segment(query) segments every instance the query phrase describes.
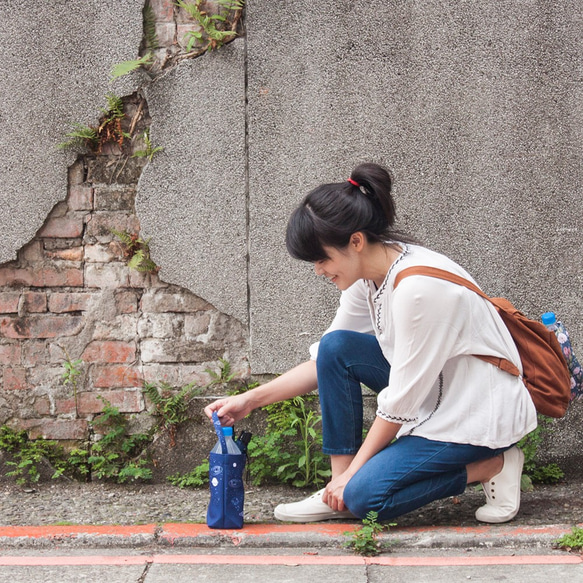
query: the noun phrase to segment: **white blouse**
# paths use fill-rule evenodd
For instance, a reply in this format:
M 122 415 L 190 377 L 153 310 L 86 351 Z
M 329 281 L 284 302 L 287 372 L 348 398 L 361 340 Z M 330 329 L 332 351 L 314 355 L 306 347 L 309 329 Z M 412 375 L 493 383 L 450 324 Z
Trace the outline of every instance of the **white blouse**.
M 523 381 L 471 355 L 477 354 L 498 356 L 509 360 L 522 370 L 519 354 L 510 334 L 493 306 L 474 292 L 456 284 L 431 277 L 414 275 L 404 278 L 395 291 L 392 286 L 398 272 L 411 266 L 422 265 L 444 269 L 474 281 L 468 273 L 447 257 L 419 246 L 400 244 L 404 251 L 390 269 L 381 287 L 377 291 L 372 281 L 360 280 L 342 293 L 337 313 L 326 333 L 335 330 L 349 330 L 376 335 L 383 354 L 391 366 L 388 386 L 379 393 L 377 415 L 388 421 L 403 424 L 397 436 L 412 434 L 434 440 L 498 448 L 511 445 L 536 428 L 537 422 L 535 407 Z M 310 349 L 312 359 L 317 357 L 317 342 Z

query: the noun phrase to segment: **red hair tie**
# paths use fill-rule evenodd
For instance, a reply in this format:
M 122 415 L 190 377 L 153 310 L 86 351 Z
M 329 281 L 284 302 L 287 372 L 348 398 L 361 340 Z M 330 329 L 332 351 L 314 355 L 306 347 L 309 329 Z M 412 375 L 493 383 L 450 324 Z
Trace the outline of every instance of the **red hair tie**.
M 358 188 L 360 188 L 360 184 L 351 178 L 349 178 L 346 180 L 354 186 Z

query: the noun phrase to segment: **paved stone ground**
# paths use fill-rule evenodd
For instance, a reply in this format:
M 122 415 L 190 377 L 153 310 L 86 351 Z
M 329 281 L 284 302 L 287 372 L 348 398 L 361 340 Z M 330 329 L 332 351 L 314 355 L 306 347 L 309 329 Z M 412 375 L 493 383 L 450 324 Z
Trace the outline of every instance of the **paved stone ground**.
M 8 482 L 0 483 L 0 525 L 13 526 L 67 524 L 123 525 L 165 522 L 204 522 L 208 500 L 208 489 L 182 489 L 166 484 L 120 485 L 93 482 L 86 484 L 61 481 L 40 483 L 33 488 L 24 488 Z M 583 509 L 582 484 L 578 482 L 566 482 L 555 486 L 537 486 L 533 492 L 523 493 L 521 511 L 511 524 L 517 525 L 583 524 Z M 398 518 L 395 522 L 400 526 L 445 526 L 450 527 L 479 525 L 474 516 L 475 509 L 484 502 L 483 492 L 471 487 L 459 497 L 437 501 L 421 509 Z M 298 500 L 313 492 L 282 486 L 246 487 L 245 513 L 247 523 L 274 523 L 273 510 L 278 503 Z

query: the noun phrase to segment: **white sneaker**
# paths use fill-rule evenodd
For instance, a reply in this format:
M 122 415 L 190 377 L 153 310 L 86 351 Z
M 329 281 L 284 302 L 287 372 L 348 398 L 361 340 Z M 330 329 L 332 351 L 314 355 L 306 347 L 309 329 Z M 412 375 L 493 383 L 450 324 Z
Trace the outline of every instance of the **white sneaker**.
M 489 523 L 501 523 L 509 521 L 517 515 L 520 506 L 521 482 L 522 471 L 524 460 L 524 453 L 515 446 L 503 452 L 504 461 L 503 470 L 487 482 L 482 483 L 483 488 L 486 495 L 487 503 L 476 511 L 475 516 L 477 520 Z
M 348 511 L 336 511 L 322 501 L 322 497 L 324 488 L 304 500 L 298 502 L 278 505 L 274 511 L 275 518 L 282 521 L 303 523 L 308 522 L 314 522 L 334 519 L 355 518 L 353 514 Z

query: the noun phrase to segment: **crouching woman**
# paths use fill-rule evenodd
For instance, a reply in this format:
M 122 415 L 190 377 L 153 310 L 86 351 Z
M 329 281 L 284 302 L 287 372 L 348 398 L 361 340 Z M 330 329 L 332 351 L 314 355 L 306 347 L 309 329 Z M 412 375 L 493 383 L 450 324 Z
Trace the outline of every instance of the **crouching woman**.
M 395 278 L 404 269 L 416 266 L 436 267 L 474 281 L 468 273 L 451 259 L 414 243 L 394 230 L 395 212 L 390 174 L 377 164 L 362 164 L 353 171 L 348 181 L 323 185 L 310 192 L 289 219 L 286 237 L 287 249 L 294 258 L 313 263 L 316 274 L 328 278 L 342 293 L 335 318 L 317 345 L 312 346 L 312 359 L 248 393 L 215 401 L 206 408 L 207 416 L 216 410 L 224 425 L 233 424 L 255 408 L 318 389 L 323 420 L 323 451 L 331 456 L 332 478 L 326 488 L 303 500 L 276 506 L 275 517 L 284 521 L 307 522 L 354 516 L 362 518 L 370 511 L 377 511 L 379 520 L 390 520 L 440 498 L 461 494 L 468 483 L 483 482 L 486 501 L 475 513 L 478 520 L 491 523 L 510 521 L 519 510 L 523 454 L 514 444 L 536 427 L 536 410 L 523 382 L 473 355 L 491 355 L 509 360 L 521 369 L 516 345 L 494 307 L 471 290 L 440 279 L 421 275 L 407 276 L 395 287 Z M 362 383 L 378 394 L 377 415 L 363 443 L 362 438 L 363 420 Z

